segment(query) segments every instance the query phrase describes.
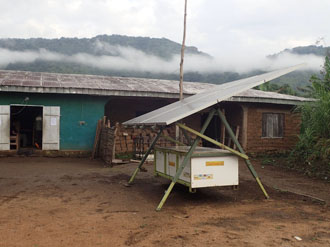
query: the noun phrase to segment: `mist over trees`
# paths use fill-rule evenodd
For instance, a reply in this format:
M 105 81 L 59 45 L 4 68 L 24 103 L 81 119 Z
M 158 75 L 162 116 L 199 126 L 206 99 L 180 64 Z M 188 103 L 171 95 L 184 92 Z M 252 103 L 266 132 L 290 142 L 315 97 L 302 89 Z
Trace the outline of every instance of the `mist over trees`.
M 46 72 L 90 74 L 116 76 L 123 76 L 179 80 L 179 57 L 181 45 L 165 38 L 133 37 L 118 35 L 99 35 L 92 38 L 71 38 L 49 39 L 38 38 L 24 39 L 0 39 L 0 69 Z M 317 64 L 320 58 L 325 56 L 327 47 L 318 46 L 310 46 L 288 49 L 267 57 L 267 66 L 256 68 L 238 68 L 231 66 L 225 67 L 226 61 L 218 61 L 208 54 L 202 52 L 192 46 L 187 46 L 185 52 L 187 57 L 185 65 L 184 80 L 194 82 L 205 82 L 218 84 L 254 75 L 283 66 L 295 63 L 300 56 L 304 56 L 305 60 L 312 60 Z M 310 77 L 315 72 L 310 67 L 305 70 L 291 73 L 272 82 L 275 86 L 260 89 L 295 94 L 307 85 Z M 286 59 L 286 63 L 278 62 Z M 275 68 L 271 67 L 276 64 Z
M 181 45 L 168 39 L 164 38 L 134 37 L 119 35 L 99 35 L 92 38 L 73 38 L 47 39 L 41 38 L 19 39 L 0 39 L 0 47 L 6 49 L 17 51 L 33 50 L 46 49 L 46 50 L 62 54 L 71 55 L 79 53 L 85 53 L 98 56 L 104 55 L 115 56 L 119 56 L 115 49 L 104 47 L 107 44 L 113 47 L 119 46 L 124 47 L 131 47 L 141 51 L 147 54 L 157 56 L 165 59 L 169 59 L 174 55 L 179 54 L 181 49 Z M 191 46 L 187 46 L 185 50 L 185 54 L 194 54 L 208 56 L 209 55 L 200 51 L 195 47 Z

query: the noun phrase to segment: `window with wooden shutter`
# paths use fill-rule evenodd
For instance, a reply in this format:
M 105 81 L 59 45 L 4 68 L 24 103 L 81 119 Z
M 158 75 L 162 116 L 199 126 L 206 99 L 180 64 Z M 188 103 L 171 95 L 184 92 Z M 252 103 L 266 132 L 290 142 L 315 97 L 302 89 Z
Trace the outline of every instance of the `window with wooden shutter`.
M 284 114 L 280 113 L 263 113 L 262 118 L 262 137 L 272 138 L 276 138 L 283 137 L 284 133 Z

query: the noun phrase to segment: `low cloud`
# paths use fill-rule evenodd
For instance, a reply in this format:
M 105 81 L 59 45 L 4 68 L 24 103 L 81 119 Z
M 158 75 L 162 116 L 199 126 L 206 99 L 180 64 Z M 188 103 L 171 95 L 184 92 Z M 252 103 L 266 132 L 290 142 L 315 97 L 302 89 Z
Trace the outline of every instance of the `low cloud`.
M 12 63 L 31 63 L 37 60 L 76 63 L 97 68 L 111 70 L 159 73 L 169 73 L 167 74 L 179 73 L 179 69 L 180 55 L 173 56 L 171 60 L 165 60 L 156 56 L 147 54 L 131 47 L 115 46 L 97 41 L 94 45 L 94 50 L 106 55 L 97 56 L 85 53 L 80 53 L 72 55 L 66 55 L 49 51 L 44 49 L 25 51 L 14 51 L 0 48 L 0 67 L 3 68 Z M 185 56 L 184 69 L 185 72 L 213 73 L 231 71 L 241 73 L 246 73 L 253 70 L 260 70 L 269 71 L 298 64 L 303 63 L 308 63 L 303 69 L 319 70 L 323 62 L 323 57 L 312 55 L 300 55 L 292 54 L 288 52 L 284 52 L 273 58 L 263 57 L 261 58 L 253 57 L 253 55 L 244 57 L 239 55 L 225 58 L 212 58 L 201 55 L 194 55 L 188 54 Z

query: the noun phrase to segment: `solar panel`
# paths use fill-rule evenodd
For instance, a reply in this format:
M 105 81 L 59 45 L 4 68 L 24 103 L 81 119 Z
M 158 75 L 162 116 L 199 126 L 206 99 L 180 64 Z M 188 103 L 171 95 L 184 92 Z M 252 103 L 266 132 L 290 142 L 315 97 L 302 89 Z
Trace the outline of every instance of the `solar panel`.
M 295 70 L 304 65 L 302 64 L 279 70 L 274 71 L 251 77 L 230 82 L 219 85 L 211 89 L 189 97 L 153 111 L 130 120 L 123 123 L 125 125 L 169 125 L 184 118 L 209 107 L 242 92 L 271 80 L 272 80 Z

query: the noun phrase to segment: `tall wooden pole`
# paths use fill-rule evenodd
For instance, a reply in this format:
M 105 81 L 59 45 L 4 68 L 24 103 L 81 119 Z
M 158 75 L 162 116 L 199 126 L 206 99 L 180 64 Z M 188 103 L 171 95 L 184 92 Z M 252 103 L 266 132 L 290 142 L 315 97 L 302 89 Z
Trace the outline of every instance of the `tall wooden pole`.
M 186 32 L 186 25 L 187 7 L 187 0 L 185 0 L 184 13 L 184 23 L 183 38 L 181 50 L 181 54 L 180 69 L 180 77 L 179 90 L 180 94 L 179 99 L 182 100 L 183 98 L 183 71 L 184 53 L 185 46 Z M 176 140 L 179 141 L 179 140 L 183 141 L 182 138 L 182 136 L 180 136 L 180 130 L 178 126 L 176 126 L 176 131 L 175 136 L 176 134 Z
M 184 99 L 183 98 L 183 71 L 184 53 L 185 46 L 186 32 L 186 25 L 187 7 L 187 0 L 185 0 L 184 15 L 184 25 L 183 38 L 181 50 L 181 54 L 180 69 L 180 82 L 179 86 L 180 90 L 180 100 Z

